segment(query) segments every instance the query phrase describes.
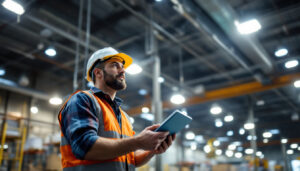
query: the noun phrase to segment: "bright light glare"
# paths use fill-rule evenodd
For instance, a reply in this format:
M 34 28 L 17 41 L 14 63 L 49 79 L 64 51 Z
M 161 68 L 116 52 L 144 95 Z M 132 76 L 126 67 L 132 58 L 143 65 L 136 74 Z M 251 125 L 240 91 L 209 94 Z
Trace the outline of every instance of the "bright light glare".
M 256 103 L 257 106 L 261 106 L 265 104 L 264 100 L 258 100 Z
M 145 113 L 149 113 L 150 109 L 147 107 L 142 107 L 142 112 Z
M 234 117 L 232 115 L 228 115 L 224 117 L 224 121 L 226 122 L 230 122 L 234 120 Z
M 300 151 L 300 147 L 298 147 L 298 151 Z
M 235 24 L 237 28 L 237 29 L 240 33 L 241 34 L 250 34 L 255 32 L 261 29 L 261 26 L 258 20 L 254 19 L 252 19 L 245 22 L 241 23 L 240 23 L 236 21 Z
M 154 119 L 154 115 L 149 113 L 143 113 L 139 116 L 142 116 L 140 117 L 149 121 L 153 121 Z
M 38 113 L 38 108 L 36 106 L 32 106 L 30 109 L 31 113 L 35 114 Z
M 234 132 L 231 130 L 229 131 L 227 131 L 227 136 L 233 136 Z
M 163 77 L 159 77 L 158 80 L 159 83 L 163 83 L 164 82 L 164 78 Z
M 219 119 L 218 118 L 215 122 L 215 126 L 218 127 L 222 127 L 223 126 L 223 122 Z
M 271 138 L 272 137 L 272 133 L 268 132 L 264 132 L 263 135 L 264 138 Z
M 205 145 L 204 148 L 203 148 L 205 153 L 207 153 L 211 152 L 211 149 L 209 145 Z
M 172 96 L 170 100 L 173 104 L 178 104 L 176 105 L 183 104 L 185 101 L 185 97 L 180 94 L 176 94 Z
M 245 129 L 241 128 L 239 130 L 239 134 L 242 135 L 246 134 L 245 133 Z
M 53 57 L 56 55 L 56 50 L 53 48 L 51 47 L 45 50 L 45 54 L 48 56 Z
M 236 145 L 232 144 L 231 143 L 228 147 L 229 150 L 235 150 L 236 149 Z
M 250 135 L 248 135 L 247 138 L 247 140 L 250 140 L 248 141 L 252 140 L 252 136 Z
M 134 119 L 133 117 L 129 117 L 130 123 L 133 124 L 135 120 Z
M 139 94 L 144 96 L 145 95 L 148 93 L 146 89 L 140 89 L 138 92 Z
M 294 82 L 294 87 L 296 88 L 300 88 L 300 80 L 298 80 Z
M 217 149 L 215 152 L 216 155 L 221 155 L 222 154 L 222 150 L 221 149 Z
M 293 149 L 296 149 L 298 146 L 298 144 L 294 143 L 289 146 Z
M 242 153 L 238 152 L 236 153 L 235 154 L 236 159 L 237 158 L 241 158 L 243 156 Z
M 268 143 L 268 139 L 263 139 L 263 143 Z
M 256 153 L 256 157 L 257 156 L 259 157 L 263 155 L 261 151 L 257 151 Z
M 217 115 L 221 113 L 222 112 L 222 108 L 219 106 L 212 106 L 210 110 L 210 113 L 214 115 Z
M 191 148 L 192 150 L 196 150 L 197 148 L 197 143 L 191 143 Z
M 213 146 L 218 147 L 220 145 L 220 141 L 216 140 L 213 142 Z
M 249 148 L 247 149 L 245 149 L 245 153 L 248 154 L 253 154 L 254 150 Z
M 137 64 L 133 64 L 131 65 L 127 68 L 126 69 L 125 71 L 129 74 L 134 75 L 138 74 L 142 72 L 142 68 L 138 65 Z
M 50 104 L 54 105 L 58 105 L 62 104 L 62 99 L 58 97 L 54 97 L 49 100 Z
M 22 15 L 25 11 L 23 7 L 23 6 L 16 2 L 12 0 L 5 0 L 2 4 L 2 6 L 11 11 L 19 15 Z
M 232 152 L 234 151 L 229 150 L 228 149 L 225 153 L 227 157 L 232 157 L 234 153 Z
M 193 140 L 195 138 L 195 134 L 192 132 L 187 132 L 185 136 L 187 140 Z
M 280 57 L 284 56 L 288 54 L 288 50 L 285 48 L 280 48 L 282 49 L 278 49 L 275 53 L 275 56 Z
M 291 155 L 295 152 L 294 151 L 290 149 L 291 150 L 287 150 L 287 154 Z
M 285 139 L 281 139 L 281 143 L 284 144 L 285 144 L 289 141 L 288 140 L 284 138 Z
M 296 60 L 292 60 L 285 62 L 285 66 L 287 69 L 292 68 L 298 66 L 299 62 Z
M 244 123 L 244 128 L 248 130 L 253 129 L 255 128 L 255 124 L 250 122 L 249 122 L 245 124 Z
M 0 76 L 1 76 L 5 75 L 6 71 L 4 69 L 0 68 Z

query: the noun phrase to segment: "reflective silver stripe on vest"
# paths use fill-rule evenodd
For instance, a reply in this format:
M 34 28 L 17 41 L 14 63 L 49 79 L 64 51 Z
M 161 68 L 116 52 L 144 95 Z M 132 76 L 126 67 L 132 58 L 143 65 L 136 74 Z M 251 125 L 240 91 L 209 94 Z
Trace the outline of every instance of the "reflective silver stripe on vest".
M 63 171 L 124 171 L 126 170 L 125 165 L 125 163 L 121 162 L 110 162 L 106 163 L 101 163 L 89 165 L 81 165 L 73 167 L 64 168 Z M 130 164 L 128 164 L 128 171 L 135 171 L 135 166 Z
M 105 131 L 100 135 L 107 138 L 111 138 L 120 137 L 120 134 L 114 131 Z M 65 136 L 63 136 L 62 135 L 61 140 L 60 146 L 69 145 L 69 144 Z M 124 135 L 122 135 L 123 138 L 127 138 L 130 136 Z

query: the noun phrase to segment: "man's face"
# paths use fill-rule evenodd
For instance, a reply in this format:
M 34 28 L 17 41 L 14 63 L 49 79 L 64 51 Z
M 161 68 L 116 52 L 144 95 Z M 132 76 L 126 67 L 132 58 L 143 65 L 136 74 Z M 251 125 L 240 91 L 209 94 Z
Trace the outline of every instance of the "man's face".
M 107 61 L 103 70 L 104 76 L 104 80 L 105 84 L 115 90 L 122 90 L 126 88 L 125 73 L 122 62 L 117 60 L 110 60 L 112 61 Z

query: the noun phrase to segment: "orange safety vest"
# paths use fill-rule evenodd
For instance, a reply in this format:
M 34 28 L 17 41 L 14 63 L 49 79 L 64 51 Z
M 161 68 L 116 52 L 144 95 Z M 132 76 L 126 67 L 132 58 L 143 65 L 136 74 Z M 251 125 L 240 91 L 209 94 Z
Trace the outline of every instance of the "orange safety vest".
M 60 148 L 62 159 L 62 163 L 63 171 L 94 171 L 98 170 L 109 171 L 117 171 L 126 170 L 126 161 L 127 163 L 129 171 L 135 171 L 135 165 L 134 152 L 131 152 L 125 155 L 120 156 L 113 159 L 100 161 L 98 160 L 81 160 L 76 158 L 72 151 L 71 146 L 61 131 L 61 141 Z M 70 96 L 63 106 L 59 113 L 59 123 L 61 123 L 61 113 L 69 100 L 73 95 L 79 92 L 82 92 L 88 95 L 92 100 L 95 106 L 99 121 L 98 135 L 101 137 L 116 139 L 131 137 L 135 134 L 129 121 L 128 117 L 126 113 L 120 109 L 121 113 L 122 126 L 121 129 L 115 114 L 111 107 L 106 101 L 99 98 L 90 91 L 77 91 Z

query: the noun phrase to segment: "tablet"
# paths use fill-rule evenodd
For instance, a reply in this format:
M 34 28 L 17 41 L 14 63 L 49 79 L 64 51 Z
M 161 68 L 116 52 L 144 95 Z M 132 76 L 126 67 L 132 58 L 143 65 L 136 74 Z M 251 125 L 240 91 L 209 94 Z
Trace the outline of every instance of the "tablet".
M 178 110 L 175 110 L 171 115 L 166 118 L 160 126 L 160 127 L 155 130 L 157 132 L 162 132 L 169 131 L 171 135 L 172 134 L 179 132 L 182 129 L 193 120 L 192 119 L 191 117 L 184 114 Z

